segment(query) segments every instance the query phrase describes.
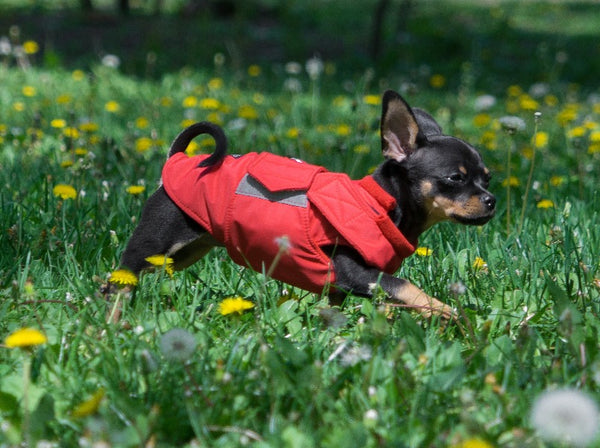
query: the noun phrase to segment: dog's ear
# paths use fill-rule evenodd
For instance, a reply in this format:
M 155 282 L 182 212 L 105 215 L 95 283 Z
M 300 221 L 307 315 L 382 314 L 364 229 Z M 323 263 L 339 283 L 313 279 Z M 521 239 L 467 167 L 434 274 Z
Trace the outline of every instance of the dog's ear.
M 382 102 L 381 135 L 382 150 L 383 154 L 386 159 L 393 159 L 399 162 L 403 160 L 411 154 L 417 147 L 417 140 L 420 129 L 413 111 L 403 98 L 396 92 L 389 90 L 384 93 Z
M 440 126 L 430 114 L 419 108 L 414 107 L 412 110 L 417 121 L 420 132 L 424 134 L 427 137 L 437 135 L 442 135 L 442 129 Z

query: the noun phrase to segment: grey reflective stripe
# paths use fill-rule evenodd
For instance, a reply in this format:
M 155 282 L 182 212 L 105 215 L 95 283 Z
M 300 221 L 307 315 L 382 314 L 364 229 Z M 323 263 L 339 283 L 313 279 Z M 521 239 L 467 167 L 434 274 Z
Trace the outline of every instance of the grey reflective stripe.
M 308 203 L 307 196 L 305 191 L 288 190 L 284 191 L 272 192 L 269 190 L 248 174 L 246 174 L 240 182 L 236 190 L 236 194 L 253 197 L 270 201 L 298 207 L 306 208 Z

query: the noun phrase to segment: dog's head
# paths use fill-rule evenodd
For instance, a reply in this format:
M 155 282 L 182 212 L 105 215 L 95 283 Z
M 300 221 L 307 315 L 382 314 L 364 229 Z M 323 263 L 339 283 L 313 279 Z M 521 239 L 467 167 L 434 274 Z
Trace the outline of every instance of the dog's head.
M 383 97 L 383 109 L 381 123 L 381 138 L 383 155 L 387 159 L 397 163 L 408 178 L 411 193 L 417 197 L 413 198 L 424 207 L 427 213 L 427 226 L 447 219 L 465 224 L 480 225 L 490 220 L 495 212 L 496 198 L 487 190 L 490 178 L 490 174 L 477 150 L 463 140 L 443 134 L 440 125 L 427 113 L 417 108 L 412 109 L 400 95 L 392 91 L 386 91 Z

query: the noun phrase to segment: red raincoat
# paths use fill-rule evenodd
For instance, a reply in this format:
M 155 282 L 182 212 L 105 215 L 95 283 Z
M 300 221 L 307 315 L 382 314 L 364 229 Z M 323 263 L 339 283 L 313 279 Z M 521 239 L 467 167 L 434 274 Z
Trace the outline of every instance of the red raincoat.
M 232 259 L 240 265 L 249 266 L 259 272 L 271 272 L 274 278 L 315 293 L 320 293 L 326 285 L 336 283 L 331 259 L 321 248 L 325 246 L 350 246 L 358 251 L 368 265 L 391 274 L 398 269 L 403 259 L 413 253 L 415 248 L 394 225 L 387 213 L 396 206 L 396 201 L 369 176 L 357 181 L 351 180 L 346 174 L 329 172 L 321 167 L 268 153 L 251 153 L 241 156 L 226 156 L 221 164 L 210 167 L 197 167 L 206 155 L 189 157 L 184 153 L 177 153 L 167 160 L 162 173 L 163 185 L 170 198 L 188 215 L 196 221 L 218 241 L 223 243 Z M 278 253 L 276 265 L 272 266 Z

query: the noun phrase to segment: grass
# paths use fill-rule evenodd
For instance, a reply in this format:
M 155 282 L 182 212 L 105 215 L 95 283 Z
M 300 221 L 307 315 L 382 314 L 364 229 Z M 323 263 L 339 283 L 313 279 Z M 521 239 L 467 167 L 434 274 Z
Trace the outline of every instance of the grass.
M 331 67 L 313 80 L 303 71 L 293 76 L 277 65 L 230 67 L 174 70 L 155 79 L 141 79 L 94 63 L 82 70 L 46 67 L 32 55 L 33 67 L 22 71 L 9 59 L 0 69 L 0 168 L 0 335 L 2 339 L 22 327 L 34 327 L 47 336 L 47 343 L 26 349 L 0 347 L 0 445 L 88 446 L 102 441 L 112 446 L 464 446 L 554 446 L 529 421 L 533 401 L 549 388 L 576 388 L 598 401 L 600 354 L 598 349 L 600 278 L 600 246 L 598 178 L 600 103 L 589 84 L 569 85 L 562 74 L 531 90 L 532 72 L 525 67 L 522 79 L 486 90 L 475 86 L 495 74 L 477 56 L 459 72 L 416 70 L 406 74 L 377 75 L 374 79 Z M 368 173 L 380 160 L 377 130 L 380 107 L 376 100 L 385 86 L 400 89 L 408 83 L 407 101 L 431 111 L 446 130 L 478 145 L 494 176 L 490 189 L 498 196 L 498 215 L 482 229 L 440 224 L 420 238 L 425 255 L 408 258 L 399 272 L 424 289 L 461 310 L 459 323 L 445 326 L 389 304 L 383 296 L 373 302 L 350 296 L 342 308 L 330 308 L 326 296 L 307 294 L 230 263 L 223 251 L 215 250 L 193 267 L 170 276 L 161 271 L 143 276 L 137 289 L 108 296 L 104 290 L 144 203 L 157 184 L 168 144 L 188 121 L 210 119 L 225 125 L 233 152 L 268 150 L 349 172 L 355 179 Z M 239 296 L 255 304 L 250 311 L 223 316 L 217 311 L 223 299 Z M 524 130 L 503 130 L 500 119 L 509 115 L 524 120 Z M 53 193 L 58 183 L 73 186 L 77 197 L 64 200 Z M 211 142 L 199 138 L 192 151 L 211 151 Z M 482 94 L 494 94 L 495 104 L 481 110 Z M 181 336 L 165 349 L 174 328 L 186 330 Z M 535 14 L 523 7 L 515 22 Z M 141 194 L 128 193 L 129 186 L 145 186 Z M 282 88 L 291 77 L 299 91 Z

